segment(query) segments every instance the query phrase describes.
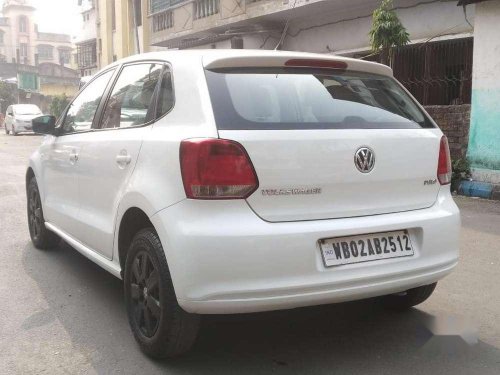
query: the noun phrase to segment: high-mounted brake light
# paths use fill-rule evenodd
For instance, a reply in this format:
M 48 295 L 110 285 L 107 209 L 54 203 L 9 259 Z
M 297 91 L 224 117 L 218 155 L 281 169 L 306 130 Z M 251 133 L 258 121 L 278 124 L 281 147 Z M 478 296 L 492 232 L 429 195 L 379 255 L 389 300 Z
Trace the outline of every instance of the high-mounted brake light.
M 234 141 L 219 139 L 190 139 L 182 141 L 180 147 L 180 163 L 183 182 L 186 196 L 191 199 L 244 199 L 251 195 L 258 187 L 258 179 L 251 161 L 246 151 L 242 145 Z
M 451 183 L 452 171 L 451 160 L 449 146 L 448 141 L 446 136 L 442 136 L 440 144 L 440 149 L 439 154 L 437 174 L 438 179 L 441 185 L 446 185 Z
M 314 68 L 318 68 L 339 69 L 344 70 L 348 68 L 348 64 L 343 61 L 328 60 L 314 59 L 292 59 L 285 62 L 285 67 L 293 67 Z

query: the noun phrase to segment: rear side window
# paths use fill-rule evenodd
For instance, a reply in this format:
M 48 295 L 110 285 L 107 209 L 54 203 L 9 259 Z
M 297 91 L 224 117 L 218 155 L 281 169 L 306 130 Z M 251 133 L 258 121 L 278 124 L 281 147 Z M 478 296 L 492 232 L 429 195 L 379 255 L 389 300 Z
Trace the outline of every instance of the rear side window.
M 169 112 L 173 108 L 174 104 L 174 92 L 172 79 L 172 75 L 169 67 L 166 67 L 161 81 L 161 85 L 158 97 L 157 105 L 156 118 L 160 118 Z
M 154 94 L 162 73 L 164 64 L 154 63 L 142 63 L 140 64 L 128 65 L 123 68 L 114 86 L 111 94 L 106 104 L 101 122 L 101 128 L 119 128 L 144 125 L 152 118 L 152 112 L 154 105 Z
M 401 129 L 434 127 L 432 122 L 395 80 L 389 77 L 357 72 L 342 72 L 312 69 L 276 68 L 278 69 L 242 69 L 207 71 L 206 73 L 211 99 L 218 128 L 222 130 L 239 129 L 269 129 L 344 129 L 397 128 Z

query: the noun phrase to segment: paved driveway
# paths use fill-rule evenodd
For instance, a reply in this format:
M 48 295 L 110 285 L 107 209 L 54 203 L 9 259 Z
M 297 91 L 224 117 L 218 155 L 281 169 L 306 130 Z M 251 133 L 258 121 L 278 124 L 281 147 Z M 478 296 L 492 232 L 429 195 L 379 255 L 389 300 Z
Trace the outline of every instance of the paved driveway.
M 32 248 L 26 225 L 24 175 L 27 158 L 41 140 L 38 136 L 6 136 L 1 134 L 0 142 L 0 374 L 118 373 L 125 374 L 259 374 L 263 373 L 310 374 L 500 374 L 500 203 L 460 198 L 456 199 L 462 210 L 463 226 L 461 239 L 462 259 L 456 272 L 441 282 L 432 298 L 418 308 L 403 314 L 384 311 L 373 300 L 280 312 L 234 316 L 211 316 L 204 320 L 200 339 L 191 355 L 172 362 L 153 362 L 140 353 L 130 333 L 123 304 L 121 283 L 66 245 L 54 250 L 42 252 Z

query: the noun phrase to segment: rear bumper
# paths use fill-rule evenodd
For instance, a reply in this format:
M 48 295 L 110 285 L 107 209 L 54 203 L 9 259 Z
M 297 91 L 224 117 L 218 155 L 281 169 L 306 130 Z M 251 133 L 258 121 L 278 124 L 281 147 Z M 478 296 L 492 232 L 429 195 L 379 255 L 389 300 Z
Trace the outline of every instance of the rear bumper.
M 442 189 L 435 205 L 431 208 L 406 212 L 353 218 L 282 223 L 271 223 L 263 221 L 249 208 L 245 201 L 203 201 L 185 200 L 156 214 L 152 218 L 165 250 L 179 304 L 187 311 L 195 313 L 234 313 L 263 311 L 348 301 L 398 292 L 437 281 L 452 271 L 458 260 L 458 240 L 460 224 L 459 212 L 447 188 Z M 408 228 L 416 254 L 412 257 L 391 259 L 325 268 L 317 240 L 324 238 L 398 230 Z

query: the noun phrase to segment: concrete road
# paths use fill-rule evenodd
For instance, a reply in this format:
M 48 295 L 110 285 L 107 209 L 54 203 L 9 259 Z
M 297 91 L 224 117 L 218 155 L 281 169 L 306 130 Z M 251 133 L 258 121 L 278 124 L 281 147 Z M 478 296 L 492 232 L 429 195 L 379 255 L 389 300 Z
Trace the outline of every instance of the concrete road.
M 435 294 L 427 302 L 407 313 L 399 314 L 383 311 L 374 300 L 280 312 L 234 316 L 212 316 L 204 319 L 200 340 L 190 355 L 171 362 L 155 362 L 145 357 L 138 349 L 130 332 L 123 303 L 121 282 L 95 265 L 65 244 L 52 251 L 37 251 L 30 243 L 26 220 L 24 175 L 27 158 L 41 140 L 38 136 L 2 136 L 0 143 L 0 374 L 161 374 L 259 374 L 263 373 L 312 374 L 500 374 L 500 203 L 462 198 L 456 198 L 462 210 L 463 224 L 461 239 L 462 259 L 457 270 L 439 284 Z

